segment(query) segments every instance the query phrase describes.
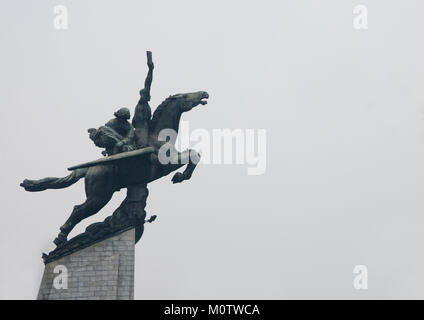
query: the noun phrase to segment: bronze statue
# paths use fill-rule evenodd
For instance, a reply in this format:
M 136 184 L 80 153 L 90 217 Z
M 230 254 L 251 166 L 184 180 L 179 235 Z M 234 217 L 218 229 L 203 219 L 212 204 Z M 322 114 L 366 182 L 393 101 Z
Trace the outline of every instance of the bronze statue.
M 103 154 L 108 156 L 101 159 L 69 168 L 71 174 L 62 178 L 46 178 L 38 180 L 30 180 L 26 179 L 20 184 L 24 189 L 31 192 L 65 188 L 75 183 L 82 178 L 85 178 L 86 201 L 80 205 L 75 206 L 69 218 L 60 229 L 60 233 L 54 241 L 59 248 L 66 245 L 68 233 L 82 220 L 99 212 L 110 200 L 115 192 L 127 187 L 127 197 L 114 214 L 103 222 L 88 227 L 86 231 L 91 239 L 101 232 L 107 234 L 112 228 L 114 232 L 122 226 L 136 226 L 136 242 L 140 238 L 143 231 L 143 223 L 153 221 L 155 216 L 145 222 L 145 203 L 148 193 L 147 184 L 168 174 L 187 164 L 185 171 L 175 173 L 172 179 L 172 183 L 177 183 L 190 179 L 200 157 L 196 151 L 190 149 L 183 152 L 177 152 L 172 141 L 171 146 L 175 160 L 164 164 L 158 160 L 158 152 L 163 145 L 171 142 L 158 140 L 159 133 L 164 129 L 172 129 L 178 132 L 179 123 L 182 113 L 186 112 L 199 105 L 205 105 L 209 97 L 208 93 L 203 91 L 181 94 L 171 95 L 156 108 L 152 118 L 149 104 L 153 67 L 151 52 L 147 52 L 149 72 L 144 87 L 140 92 L 140 99 L 135 109 L 135 113 L 131 123 L 129 123 L 130 114 L 128 109 L 122 108 L 115 113 L 115 118 L 98 129 L 89 129 L 90 137 L 96 145 L 105 149 Z M 76 240 L 73 248 L 80 243 Z

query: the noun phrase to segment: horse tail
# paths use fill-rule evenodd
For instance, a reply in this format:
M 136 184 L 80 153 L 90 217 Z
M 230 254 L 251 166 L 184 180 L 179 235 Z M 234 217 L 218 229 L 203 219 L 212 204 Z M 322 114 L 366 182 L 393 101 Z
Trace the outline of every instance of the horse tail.
M 86 175 L 88 168 L 82 168 L 80 169 L 75 169 L 72 173 L 65 177 L 60 178 L 52 177 L 45 178 L 38 180 L 32 180 L 26 179 L 19 185 L 27 191 L 33 192 L 42 191 L 49 189 L 60 189 L 68 187 L 78 181 Z

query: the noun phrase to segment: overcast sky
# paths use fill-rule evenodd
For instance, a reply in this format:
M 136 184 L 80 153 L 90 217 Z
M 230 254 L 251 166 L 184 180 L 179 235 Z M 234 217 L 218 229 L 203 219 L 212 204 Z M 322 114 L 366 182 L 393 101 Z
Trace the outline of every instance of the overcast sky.
M 40 254 L 54 249 L 52 241 L 74 206 L 85 201 L 83 180 L 67 189 L 28 194 L 18 186 L 23 179 L 66 175 L 68 166 L 99 158 L 100 152 L 89 139 L 86 129 L 104 124 L 120 106 L 134 108 L 147 71 L 145 50 L 152 50 L 155 65 L 151 105 L 153 109 L 170 94 L 203 90 L 210 93 L 209 103 L 183 115 L 191 129 L 267 129 L 266 173 L 262 175 L 247 175 L 247 165 L 199 165 L 191 180 L 174 186 L 169 176 L 149 185 L 148 215 L 156 214 L 159 218 L 146 228 L 143 238 L 136 246 L 135 299 L 229 298 L 233 299 L 352 298 L 424 298 L 423 228 L 424 224 L 424 72 L 422 31 L 424 27 L 424 3 L 418 0 L 396 1 L 306 0 L 262 1 L 107 1 L 103 0 L 21 1 L 3 0 L 0 4 L 0 94 L 1 156 L 0 298 L 35 299 L 44 269 Z M 82 222 L 70 235 L 75 236 L 91 223 L 102 220 L 113 212 L 126 195 L 122 189 L 100 213 Z M 369 30 L 354 30 L 352 9 L 360 3 L 368 7 Z M 357 291 L 352 285 L 355 265 L 367 265 L 369 289 Z M 69 30 L 56 30 L 53 26 L 55 5 L 64 5 L 68 8 Z

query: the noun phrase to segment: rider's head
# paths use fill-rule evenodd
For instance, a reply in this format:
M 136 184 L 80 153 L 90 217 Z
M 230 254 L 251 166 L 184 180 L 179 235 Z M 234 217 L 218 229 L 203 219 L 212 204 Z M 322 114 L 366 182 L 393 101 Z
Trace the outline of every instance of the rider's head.
M 117 111 L 114 114 L 116 118 L 121 119 L 127 120 L 130 119 L 130 112 L 128 108 L 122 107 L 124 108 L 121 108 Z
M 150 101 L 150 95 L 148 90 L 144 89 L 143 89 L 139 92 L 140 94 L 140 98 L 145 101 Z

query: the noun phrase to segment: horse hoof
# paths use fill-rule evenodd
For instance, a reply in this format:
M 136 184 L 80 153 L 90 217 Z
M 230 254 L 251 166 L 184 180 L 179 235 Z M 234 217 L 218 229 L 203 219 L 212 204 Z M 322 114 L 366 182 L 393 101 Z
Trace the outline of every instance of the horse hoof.
M 173 176 L 172 181 L 174 184 L 177 183 L 178 183 L 182 182 L 185 178 L 184 179 L 184 174 L 180 172 L 178 172 Z

